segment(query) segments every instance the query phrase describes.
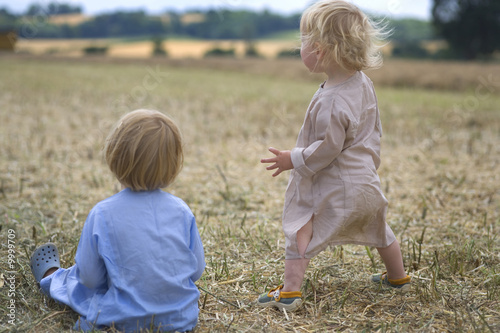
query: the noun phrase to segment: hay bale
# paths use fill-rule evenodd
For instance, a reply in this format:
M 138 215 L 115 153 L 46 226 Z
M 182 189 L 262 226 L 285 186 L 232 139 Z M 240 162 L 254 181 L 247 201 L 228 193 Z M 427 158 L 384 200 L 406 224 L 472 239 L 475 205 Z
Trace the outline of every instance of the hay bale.
M 17 32 L 11 30 L 9 31 L 0 31 L 0 51 L 13 51 L 15 50 L 15 46 L 18 39 Z

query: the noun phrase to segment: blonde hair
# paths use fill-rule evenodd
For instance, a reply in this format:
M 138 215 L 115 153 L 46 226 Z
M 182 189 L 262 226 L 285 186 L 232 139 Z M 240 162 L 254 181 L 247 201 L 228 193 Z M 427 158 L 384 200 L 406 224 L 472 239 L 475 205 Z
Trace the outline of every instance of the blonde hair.
M 318 1 L 309 7 L 302 15 L 300 25 L 302 42 L 314 47 L 315 51 L 318 50 L 324 52 L 323 64 L 328 65 L 333 61 L 346 70 L 362 70 L 378 68 L 382 65 L 382 55 L 378 52 L 381 46 L 376 43 L 389 35 L 382 27 L 378 27 L 376 23 L 372 21 L 357 7 L 349 2 L 337 0 Z
M 172 119 L 157 111 L 141 109 L 127 114 L 120 119 L 106 140 L 105 151 L 105 158 L 109 167 L 118 180 L 126 187 L 130 187 L 133 191 L 150 190 L 166 187 L 173 182 L 182 168 L 183 160 L 182 138 L 179 129 Z

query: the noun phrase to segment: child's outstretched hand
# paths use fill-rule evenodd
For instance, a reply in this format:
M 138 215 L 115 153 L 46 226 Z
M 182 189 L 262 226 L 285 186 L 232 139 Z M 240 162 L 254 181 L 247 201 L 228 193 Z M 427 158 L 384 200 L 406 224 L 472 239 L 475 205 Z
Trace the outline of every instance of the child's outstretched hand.
M 284 171 L 288 170 L 293 169 L 293 165 L 291 159 L 291 153 L 289 150 L 281 151 L 271 147 L 269 151 L 276 155 L 275 157 L 265 159 L 261 159 L 261 163 L 275 163 L 265 168 L 269 170 L 279 169 L 271 176 L 275 177 Z

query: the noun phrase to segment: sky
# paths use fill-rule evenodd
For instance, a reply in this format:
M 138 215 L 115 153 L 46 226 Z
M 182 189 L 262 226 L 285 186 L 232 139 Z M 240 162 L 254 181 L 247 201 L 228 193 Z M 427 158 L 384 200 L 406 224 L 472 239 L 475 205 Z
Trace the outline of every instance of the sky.
M 85 14 L 91 15 L 121 9 L 126 10 L 143 9 L 152 14 L 163 12 L 168 9 L 183 11 L 187 9 L 199 8 L 204 9 L 211 8 L 216 10 L 224 8 L 233 9 L 243 8 L 257 10 L 269 9 L 274 12 L 285 14 L 298 13 L 303 11 L 313 0 L 179 0 L 175 1 L 169 0 L 105 0 L 14 0 L 0 0 L 0 8 L 5 7 L 16 13 L 21 13 L 25 11 L 29 5 L 35 2 L 46 4 L 53 2 L 65 3 L 82 6 Z M 379 14 L 393 18 L 410 17 L 429 20 L 432 3 L 432 0 L 349 0 L 368 13 Z

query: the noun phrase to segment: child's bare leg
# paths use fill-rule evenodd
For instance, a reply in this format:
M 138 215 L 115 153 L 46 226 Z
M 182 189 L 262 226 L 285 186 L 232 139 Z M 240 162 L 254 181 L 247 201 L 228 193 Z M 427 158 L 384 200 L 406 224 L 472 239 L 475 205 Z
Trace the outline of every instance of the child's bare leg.
M 296 291 L 300 290 L 303 280 L 305 272 L 309 263 L 310 259 L 304 258 L 305 252 L 310 241 L 312 237 L 312 231 L 313 233 L 312 224 L 312 219 L 303 226 L 297 233 L 297 243 L 299 254 L 303 257 L 300 259 L 289 259 L 285 260 L 284 288 L 283 289 L 284 292 Z
M 401 279 L 407 277 L 403 264 L 402 255 L 398 241 L 396 240 L 391 244 L 387 247 L 383 248 L 377 248 L 378 251 L 386 267 L 387 273 L 388 278 L 395 280 L 396 279 Z

